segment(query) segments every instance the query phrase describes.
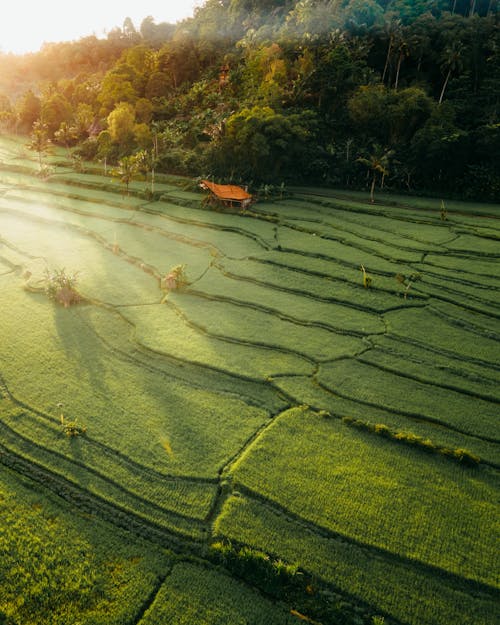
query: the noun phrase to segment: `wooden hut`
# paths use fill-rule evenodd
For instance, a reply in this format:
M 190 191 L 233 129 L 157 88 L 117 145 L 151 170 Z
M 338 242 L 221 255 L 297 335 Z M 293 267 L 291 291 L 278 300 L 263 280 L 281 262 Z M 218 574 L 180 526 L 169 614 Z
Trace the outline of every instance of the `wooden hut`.
M 251 205 L 255 201 L 253 196 L 240 186 L 234 185 L 225 185 L 213 183 L 207 180 L 203 180 L 199 183 L 201 188 L 210 192 L 204 202 L 206 204 L 210 204 L 221 205 L 227 207 L 231 207 L 238 206 L 244 209 Z

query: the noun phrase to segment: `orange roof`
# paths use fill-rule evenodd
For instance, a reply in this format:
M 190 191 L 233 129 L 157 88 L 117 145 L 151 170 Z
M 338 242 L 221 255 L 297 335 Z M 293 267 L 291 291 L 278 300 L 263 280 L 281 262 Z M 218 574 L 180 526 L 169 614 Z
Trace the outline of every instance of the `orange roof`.
M 201 186 L 209 190 L 220 199 L 227 200 L 241 201 L 247 199 L 251 199 L 252 195 L 239 186 L 233 185 L 226 185 L 216 184 L 206 180 L 201 180 Z

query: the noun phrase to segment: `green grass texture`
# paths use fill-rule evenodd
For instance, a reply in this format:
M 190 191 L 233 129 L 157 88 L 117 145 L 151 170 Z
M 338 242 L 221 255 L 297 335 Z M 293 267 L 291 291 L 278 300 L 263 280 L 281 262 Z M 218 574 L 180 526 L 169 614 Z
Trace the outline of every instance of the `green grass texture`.
M 402 625 L 491 625 L 499 620 L 498 517 L 500 355 L 500 206 L 447 200 L 444 220 L 439 199 L 379 194 L 372 205 L 366 192 L 291 187 L 282 199 L 261 199 L 244 212 L 206 207 L 194 180 L 159 175 L 154 202 L 147 197 L 145 180 L 133 180 L 130 195 L 97 165 L 84 163 L 84 171 L 76 171 L 63 148 L 46 157 L 47 171 L 39 176 L 37 154 L 26 149 L 23 137 L 0 137 L 0 500 L 1 520 L 0 613 L 16 625 L 149 625 L 163 622 L 238 623 L 297 623 L 289 604 L 276 603 L 208 561 L 212 542 L 227 538 L 237 549 L 250 546 L 319 579 L 318 606 L 342 596 L 364 616 L 379 614 Z M 47 296 L 47 273 L 75 274 L 79 303 L 66 309 Z M 184 265 L 186 282 L 175 289 L 164 280 L 177 265 Z M 475 468 L 460 460 L 460 449 L 480 458 Z M 83 431 L 68 437 L 68 424 Z M 175 547 L 177 557 L 163 551 Z
M 0 535 L 0 614 L 10 622 L 26 625 L 81 623 L 87 625 L 116 625 L 132 622 L 141 609 L 144 599 L 160 585 L 171 565 L 171 558 L 167 552 L 98 520 L 84 515 L 42 489 L 34 490 L 31 481 L 16 475 L 8 469 L 0 466 L 0 514 L 2 521 L 2 531 Z
M 291 615 L 289 609 L 263 597 L 240 582 L 213 568 L 205 567 L 192 563 L 177 563 L 159 591 L 153 603 L 138 625 L 157 625 L 161 623 L 175 623 L 179 625 L 246 625 L 291 625 L 297 623 L 297 618 Z
M 354 430 L 333 419 L 326 419 L 311 411 L 295 408 L 280 415 L 246 451 L 233 469 L 235 488 L 239 484 L 277 504 L 294 515 L 330 532 L 342 535 L 361 544 L 371 546 L 493 586 L 497 583 L 499 571 L 494 544 L 499 539 L 494 500 L 496 489 L 495 475 L 486 469 L 479 475 L 463 467 L 434 456 L 416 453 L 412 450 Z

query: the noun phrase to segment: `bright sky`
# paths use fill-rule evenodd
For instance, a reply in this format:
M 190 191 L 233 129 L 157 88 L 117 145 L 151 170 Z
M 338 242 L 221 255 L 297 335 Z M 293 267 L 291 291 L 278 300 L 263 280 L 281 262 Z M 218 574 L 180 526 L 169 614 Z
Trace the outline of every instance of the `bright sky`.
M 19 54 L 38 51 L 44 42 L 72 41 L 93 34 L 100 39 L 115 27 L 122 27 L 125 18 L 130 17 L 137 31 L 143 19 L 151 14 L 156 23 L 164 22 L 175 23 L 183 18 L 192 16 L 195 7 L 203 4 L 202 0 L 3 0 L 0 10 L 0 51 Z

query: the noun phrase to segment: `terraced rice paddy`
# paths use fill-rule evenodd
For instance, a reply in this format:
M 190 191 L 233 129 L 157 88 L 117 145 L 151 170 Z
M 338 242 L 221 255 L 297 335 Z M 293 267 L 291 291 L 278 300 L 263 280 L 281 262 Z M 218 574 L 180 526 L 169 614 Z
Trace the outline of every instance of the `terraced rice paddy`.
M 216 540 L 246 546 L 296 565 L 322 589 L 318 603 L 330 594 L 360 607 L 357 622 L 370 622 L 373 614 L 400 625 L 490 625 L 500 621 L 498 542 L 500 358 L 500 207 L 447 202 L 447 221 L 440 220 L 440 201 L 399 199 L 370 205 L 361 197 L 344 198 L 326 190 L 296 190 L 290 198 L 274 202 L 260 201 L 244 214 L 203 210 L 200 195 L 165 178 L 157 187 L 162 199 L 151 203 L 140 198 L 143 182 L 133 182 L 131 197 L 123 197 L 118 184 L 96 173 L 82 174 L 59 162 L 46 182 L 37 177 L 35 163 L 18 141 L 0 141 L 0 505 L 7 533 L 0 537 L 0 556 L 19 552 L 22 571 L 12 562 L 0 569 L 0 611 L 14 623 L 121 623 L 143 625 L 169 621 L 181 623 L 295 623 L 302 618 L 285 603 L 276 603 L 202 558 Z M 79 554 L 79 582 L 62 590 L 69 597 L 78 592 L 88 602 L 72 613 L 67 600 L 48 621 L 37 594 L 41 578 L 65 579 L 61 531 Z M 82 302 L 66 310 L 44 294 L 45 272 L 62 269 L 77 276 Z M 168 291 L 163 278 L 179 264 L 186 265 L 187 286 Z M 20 583 L 31 589 L 30 614 L 15 598 Z M 65 437 L 62 424 L 74 420 L 87 430 L 76 437 Z M 480 463 L 473 468 L 458 460 L 463 449 Z M 117 557 L 111 562 L 108 537 L 116 531 Z M 27 562 L 31 544 L 39 545 L 35 564 Z M 371 287 L 363 288 L 362 264 L 371 278 Z M 201 558 L 173 556 L 169 548 Z M 125 587 L 130 599 L 120 608 Z M 98 584 L 100 596 L 87 589 Z

